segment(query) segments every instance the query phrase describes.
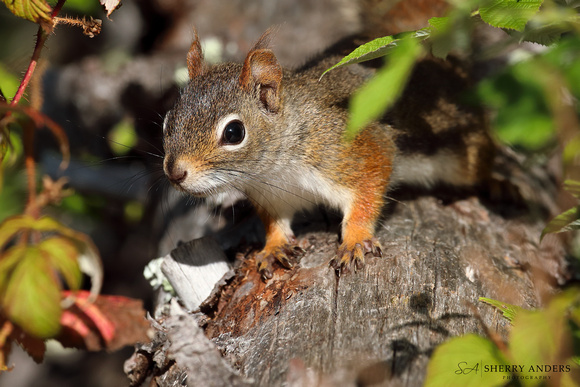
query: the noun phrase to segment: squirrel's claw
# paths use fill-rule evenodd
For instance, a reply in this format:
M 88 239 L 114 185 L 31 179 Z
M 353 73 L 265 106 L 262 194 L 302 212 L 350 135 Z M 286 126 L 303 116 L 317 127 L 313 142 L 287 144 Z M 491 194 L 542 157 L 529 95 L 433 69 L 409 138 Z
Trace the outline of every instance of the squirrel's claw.
M 376 257 L 382 257 L 382 248 L 380 243 L 376 238 L 372 238 L 356 243 L 351 249 L 343 243 L 338 249 L 334 258 L 330 261 L 329 265 L 334 268 L 338 276 L 344 273 L 349 272 L 351 267 L 354 265 L 355 271 L 362 269 L 364 262 L 364 258 L 366 254 L 371 254 Z
M 273 275 L 273 263 L 276 261 L 286 269 L 291 269 L 298 263 L 301 257 L 305 254 L 305 250 L 296 245 L 290 244 L 284 244 L 284 245 L 277 247 L 271 251 L 263 250 L 256 255 L 256 262 L 260 273 L 264 281 L 271 279 Z

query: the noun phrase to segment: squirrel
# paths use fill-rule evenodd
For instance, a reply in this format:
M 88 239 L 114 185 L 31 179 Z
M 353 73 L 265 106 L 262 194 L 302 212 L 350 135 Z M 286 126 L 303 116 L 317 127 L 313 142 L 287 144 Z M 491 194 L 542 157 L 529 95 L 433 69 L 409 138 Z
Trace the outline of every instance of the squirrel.
M 458 95 L 469 86 L 468 74 L 457 61 L 426 58 L 416 64 L 405 91 L 393 108 L 380 119 L 367 125 L 351 141 L 345 138 L 349 97 L 376 72 L 376 63 L 368 62 L 341 67 L 320 78 L 321 74 L 360 43 L 355 39 L 337 44 L 296 70 L 283 69 L 269 45 L 270 31 L 264 33 L 247 55 L 243 63 L 227 63 L 210 66 L 205 64 L 196 31 L 187 58 L 189 81 L 173 108 L 167 113 L 163 124 L 164 172 L 174 187 L 198 198 L 227 191 L 240 191 L 253 203 L 266 231 L 265 247 L 254 256 L 263 279 L 271 278 L 275 261 L 287 268 L 292 267 L 303 251 L 299 247 L 290 225 L 295 212 L 321 204 L 342 210 L 341 242 L 330 264 L 339 273 L 361 267 L 367 254 L 382 256 L 382 248 L 374 233 L 389 189 L 401 183 L 428 188 L 441 184 L 462 188 L 472 188 L 485 183 L 489 176 L 494 147 L 487 130 L 485 115 L 477 108 L 458 104 Z

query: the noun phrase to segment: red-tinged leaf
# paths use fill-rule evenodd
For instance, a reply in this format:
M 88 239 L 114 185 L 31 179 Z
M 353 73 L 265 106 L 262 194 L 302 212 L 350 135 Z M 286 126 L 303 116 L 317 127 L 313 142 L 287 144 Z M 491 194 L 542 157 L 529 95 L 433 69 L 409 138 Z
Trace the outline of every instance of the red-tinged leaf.
M 142 301 L 119 296 L 99 296 L 93 304 L 88 301 L 90 294 L 85 291 L 75 293 L 71 292 L 64 292 L 65 295 L 75 297 L 75 304 L 64 313 L 61 322 L 64 328 L 58 339 L 63 345 L 90 350 L 115 350 L 127 345 L 132 345 L 136 343 L 149 341 L 148 332 L 150 325 L 145 316 L 145 311 L 142 305 Z
M 102 339 L 97 329 L 95 329 L 89 318 L 85 315 L 75 306 L 74 306 L 69 309 L 64 311 L 61 317 L 61 323 L 62 329 L 60 335 L 56 338 L 63 346 L 92 351 L 100 351 L 104 348 Z
M 61 296 L 58 281 L 54 274 L 49 262 L 39 249 L 34 247 L 29 247 L 22 250 L 20 261 L 13 271 L 7 282 L 5 294 L 1 297 L 3 310 L 9 319 L 18 325 L 26 332 L 39 338 L 47 338 L 54 337 L 60 329 L 59 321 L 62 311 L 60 306 Z
M 106 345 L 108 345 L 114 338 L 116 326 L 108 319 L 106 314 L 102 311 L 96 303 L 104 296 L 100 296 L 94 304 L 86 299 L 88 298 L 81 297 L 77 297 L 75 301 L 76 306 L 90 319 L 98 330 Z
M 2 0 L 10 11 L 16 16 L 38 23 L 51 21 L 51 6 L 43 0 Z
M 31 336 L 26 333 L 19 327 L 15 325 L 4 316 L 0 314 L 0 356 L 4 355 L 4 359 L 0 359 L 0 371 L 8 364 L 7 360 L 7 356 L 10 352 L 10 349 L 12 342 L 17 342 L 32 358 L 37 363 L 41 363 L 44 357 L 46 350 L 46 346 L 44 340 Z
M 100 0 L 100 2 L 103 7 L 107 13 L 107 17 L 109 17 L 112 13 L 113 12 L 121 6 L 121 0 Z
M 68 286 L 72 290 L 77 290 L 81 287 L 82 275 L 77 258 L 79 254 L 75 245 L 68 239 L 61 237 L 52 237 L 44 240 L 37 246 L 50 260 L 54 268 L 60 272 L 64 278 Z

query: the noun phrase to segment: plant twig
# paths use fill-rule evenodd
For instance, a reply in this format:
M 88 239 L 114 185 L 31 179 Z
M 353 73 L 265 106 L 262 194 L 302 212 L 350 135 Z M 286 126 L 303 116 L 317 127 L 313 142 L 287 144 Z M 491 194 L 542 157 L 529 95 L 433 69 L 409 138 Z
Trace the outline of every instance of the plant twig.
M 24 134 L 24 142 L 25 164 L 28 183 L 27 182 L 28 192 L 28 201 L 25 212 L 36 218 L 39 217 L 40 213 L 37 203 L 36 194 L 36 163 L 34 157 L 34 135 L 35 129 L 31 121 L 23 126 Z M 30 62 L 23 78 L 14 97 L 10 103 L 11 106 L 18 104 L 25 92 L 31 80 L 38 63 L 42 50 L 47 39 L 55 24 L 49 26 L 39 24 L 35 47 Z M 51 12 L 51 18 L 55 19 L 62 8 L 66 0 L 59 0 Z

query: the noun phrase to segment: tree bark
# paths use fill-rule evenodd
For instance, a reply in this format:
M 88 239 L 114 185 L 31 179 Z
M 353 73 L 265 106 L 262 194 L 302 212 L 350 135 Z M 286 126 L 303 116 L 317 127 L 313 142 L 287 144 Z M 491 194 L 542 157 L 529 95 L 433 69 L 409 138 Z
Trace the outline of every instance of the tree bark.
M 544 169 L 521 171 L 513 157 L 505 154 L 497 163 L 496 177 L 502 180 L 506 169 L 511 169 L 510 179 L 527 204 L 499 201 L 494 203 L 475 196 L 443 199 L 425 195 L 405 196 L 403 192 L 395 193 L 398 201 L 391 204 L 377 232 L 384 249 L 382 258 L 367 258 L 362 269 L 338 276 L 328 265 L 338 244 L 338 223 L 333 219 L 311 224 L 312 215 L 297 225 L 299 244 L 307 249 L 299 266 L 290 270 L 278 268 L 268 282 L 261 281 L 252 258 L 239 259 L 233 264 L 235 268 L 196 313 L 172 312 L 190 320 L 184 325 L 164 323 L 164 328 L 173 339 L 168 357 L 175 360 L 165 369 L 176 368 L 187 374 L 187 385 L 224 385 L 224 367 L 212 378 L 178 348 L 188 347 L 178 341 L 191 336 L 191 321 L 198 321 L 206 335 L 196 335 L 196 340 L 208 340 L 205 344 L 217 347 L 236 383 L 260 386 L 310 386 L 422 385 L 431 353 L 438 344 L 452 337 L 474 332 L 484 335 L 483 325 L 505 338 L 509 328 L 507 320 L 494 308 L 478 301 L 478 297 L 487 297 L 527 308 L 541 306 L 543 299 L 565 280 L 565 250 L 561 239 L 549 236 L 539 245 L 539 237 L 547 215 L 556 212 L 557 185 Z M 246 220 L 242 230 L 256 230 L 254 220 Z M 192 246 L 177 248 L 171 255 L 177 257 Z M 213 235 L 219 241 L 227 240 L 227 233 L 219 232 Z M 161 386 L 169 385 L 160 377 L 155 380 Z M 195 243 L 203 254 L 205 242 Z

